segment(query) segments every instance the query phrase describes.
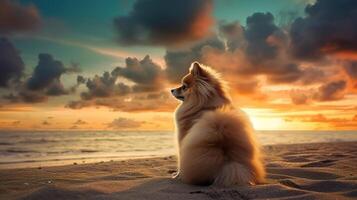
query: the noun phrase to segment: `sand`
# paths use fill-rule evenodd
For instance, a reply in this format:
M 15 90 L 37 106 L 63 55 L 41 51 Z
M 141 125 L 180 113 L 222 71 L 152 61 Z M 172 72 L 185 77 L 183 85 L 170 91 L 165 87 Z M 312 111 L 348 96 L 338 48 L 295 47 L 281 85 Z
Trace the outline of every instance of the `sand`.
M 357 199 L 357 142 L 343 143 L 304 144 L 264 146 L 266 168 L 268 173 L 267 183 L 256 186 L 242 187 L 236 186 L 224 188 L 209 186 L 198 186 L 186 185 L 170 178 L 176 167 L 176 159 L 173 155 L 169 157 L 105 162 L 90 164 L 82 164 L 52 167 L 0 170 L 0 199 L 121 199 L 125 200 L 138 199 L 168 200 L 191 199 L 216 199 L 220 200 L 227 199 L 300 199 Z

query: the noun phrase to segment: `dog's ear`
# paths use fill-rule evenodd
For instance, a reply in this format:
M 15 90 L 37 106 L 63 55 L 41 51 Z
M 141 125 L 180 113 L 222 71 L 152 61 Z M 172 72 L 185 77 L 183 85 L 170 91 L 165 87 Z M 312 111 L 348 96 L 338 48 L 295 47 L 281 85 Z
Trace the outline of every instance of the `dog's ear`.
M 190 69 L 190 73 L 195 77 L 198 77 L 203 75 L 203 70 L 199 63 L 197 62 L 193 62 L 191 65 Z

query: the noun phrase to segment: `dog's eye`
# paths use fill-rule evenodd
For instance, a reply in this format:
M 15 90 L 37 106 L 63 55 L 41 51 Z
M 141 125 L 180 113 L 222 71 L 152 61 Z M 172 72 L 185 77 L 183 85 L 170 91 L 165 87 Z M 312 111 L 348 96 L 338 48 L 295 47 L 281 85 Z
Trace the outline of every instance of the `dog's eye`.
M 182 85 L 182 90 L 186 90 L 187 88 L 187 86 L 186 85 Z

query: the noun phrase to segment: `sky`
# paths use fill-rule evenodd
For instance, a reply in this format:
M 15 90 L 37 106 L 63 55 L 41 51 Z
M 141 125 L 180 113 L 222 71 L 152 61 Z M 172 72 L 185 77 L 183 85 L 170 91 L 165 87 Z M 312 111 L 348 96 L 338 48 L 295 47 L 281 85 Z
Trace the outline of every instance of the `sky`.
M 259 130 L 357 130 L 357 2 L 353 0 L 271 0 L 267 1 L 255 0 L 246 1 L 240 0 L 108 0 L 104 1 L 66 0 L 45 1 L 41 0 L 0 0 L 0 130 L 174 130 L 173 113 L 179 102 L 170 95 L 170 88 L 177 87 L 193 61 L 198 61 L 217 70 L 229 84 L 234 105 L 247 113 L 251 119 L 254 127 Z

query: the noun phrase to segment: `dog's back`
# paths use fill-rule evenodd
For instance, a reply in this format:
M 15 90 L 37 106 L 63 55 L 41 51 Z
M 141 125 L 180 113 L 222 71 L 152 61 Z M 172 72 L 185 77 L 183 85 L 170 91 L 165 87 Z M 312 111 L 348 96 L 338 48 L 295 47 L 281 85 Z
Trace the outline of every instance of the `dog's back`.
M 191 184 L 209 184 L 213 183 L 217 185 L 244 185 L 255 184 L 263 182 L 265 174 L 264 168 L 261 162 L 259 147 L 255 140 L 253 130 L 249 121 L 243 112 L 232 110 L 214 110 L 204 112 L 200 118 L 194 123 L 180 143 L 179 149 L 180 157 L 179 164 L 180 178 L 185 182 Z

